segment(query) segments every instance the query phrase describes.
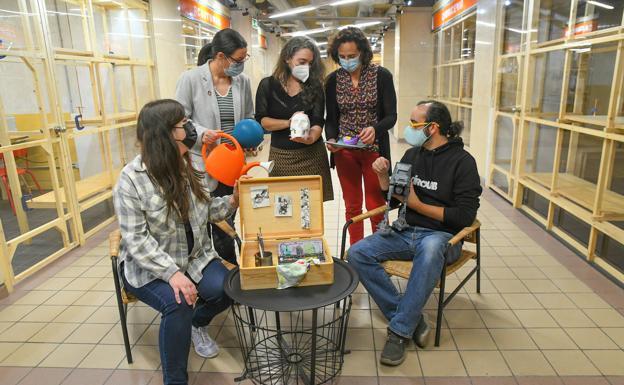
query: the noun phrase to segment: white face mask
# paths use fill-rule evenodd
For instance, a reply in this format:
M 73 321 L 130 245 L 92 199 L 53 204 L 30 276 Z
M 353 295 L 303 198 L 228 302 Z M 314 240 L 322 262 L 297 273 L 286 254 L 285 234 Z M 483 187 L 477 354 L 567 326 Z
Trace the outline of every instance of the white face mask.
M 305 64 L 303 65 L 298 65 L 292 68 L 291 70 L 293 77 L 294 77 L 304 83 L 306 82 L 309 77 L 309 65 Z

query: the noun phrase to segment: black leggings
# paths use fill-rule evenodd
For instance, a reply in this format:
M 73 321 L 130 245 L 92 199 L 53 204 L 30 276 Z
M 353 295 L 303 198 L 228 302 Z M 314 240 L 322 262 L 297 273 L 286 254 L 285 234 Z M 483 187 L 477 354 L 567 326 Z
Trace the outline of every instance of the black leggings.
M 209 223 L 210 232 L 212 237 L 214 247 L 219 256 L 229 262 L 237 265 L 235 246 L 235 242 L 229 235 L 224 232 L 217 226 Z M 233 187 L 225 185 L 219 182 L 219 184 L 215 190 L 211 195 L 216 197 L 220 197 L 233 194 Z M 230 217 L 226 218 L 226 222 L 234 229 L 235 228 L 234 221 L 236 215 L 236 211 Z

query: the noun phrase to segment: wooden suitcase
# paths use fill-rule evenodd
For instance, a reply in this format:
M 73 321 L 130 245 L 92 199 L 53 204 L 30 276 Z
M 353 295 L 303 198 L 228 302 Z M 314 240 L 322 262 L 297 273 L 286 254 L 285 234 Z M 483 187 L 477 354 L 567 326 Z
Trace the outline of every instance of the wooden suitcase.
M 298 286 L 306 286 L 332 284 L 334 277 L 333 260 L 327 243 L 323 236 L 324 227 L 322 181 L 321 176 L 297 176 L 291 177 L 258 178 L 238 180 L 239 204 L 242 240 L 240 267 L 241 288 L 244 290 L 274 288 L 278 286 L 276 268 L 278 261 L 278 247 L 280 243 L 288 241 L 311 240 L 322 240 L 325 261 L 318 265 L 313 264 Z M 265 250 L 272 252 L 273 266 L 256 266 L 255 254 L 259 251 L 257 236 L 260 230 L 264 240 Z M 309 205 L 309 228 L 303 228 L 302 217 L 302 189 L 307 189 Z M 277 201 L 284 202 L 284 197 L 291 197 L 290 213 Z M 264 186 L 268 191 L 268 197 L 264 192 Z M 286 216 L 276 216 L 276 214 L 286 214 Z

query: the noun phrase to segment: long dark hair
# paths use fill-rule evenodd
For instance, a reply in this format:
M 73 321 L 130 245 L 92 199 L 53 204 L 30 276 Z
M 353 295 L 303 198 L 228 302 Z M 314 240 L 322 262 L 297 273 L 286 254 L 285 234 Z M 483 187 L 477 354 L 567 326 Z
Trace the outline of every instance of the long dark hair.
M 323 88 L 325 69 L 320 57 L 320 52 L 317 46 L 313 40 L 304 36 L 292 37 L 283 47 L 272 76 L 279 81 L 284 86 L 286 86 L 288 79 L 291 74 L 291 69 L 287 62 L 290 59 L 301 49 L 308 49 L 312 51 L 313 55 L 313 59 L 310 65 L 308 80 L 302 84 L 302 101 L 306 107 L 311 105 L 319 98 L 323 96 Z
M 367 67 L 373 59 L 373 52 L 369 41 L 363 31 L 356 27 L 349 27 L 341 30 L 332 38 L 328 50 L 330 56 L 336 64 L 340 64 L 338 49 L 343 43 L 354 42 L 360 52 L 360 60 L 362 67 Z
M 440 128 L 440 133 L 448 138 L 452 138 L 459 137 L 464 127 L 463 122 L 459 121 L 452 121 L 451 115 L 445 104 L 434 100 L 426 100 L 418 103 L 418 105 L 429 105 L 426 114 L 426 122 L 436 122 Z
M 208 195 L 201 185 L 202 174 L 193 168 L 188 151 L 182 156 L 179 151 L 178 145 L 173 136 L 174 126 L 185 118 L 185 108 L 177 101 L 170 99 L 163 99 L 147 103 L 140 111 L 137 124 L 137 139 L 141 146 L 141 158 L 146 167 L 150 179 L 159 187 L 162 194 L 167 203 L 167 216 L 174 210 L 184 221 L 188 220 L 190 201 L 187 189 L 188 187 L 199 200 L 208 201 Z
M 247 42 L 240 33 L 230 28 L 226 28 L 216 33 L 211 42 L 203 46 L 198 56 L 198 66 L 202 65 L 214 57 L 217 53 L 221 52 L 228 57 L 232 55 L 236 50 L 247 47 Z

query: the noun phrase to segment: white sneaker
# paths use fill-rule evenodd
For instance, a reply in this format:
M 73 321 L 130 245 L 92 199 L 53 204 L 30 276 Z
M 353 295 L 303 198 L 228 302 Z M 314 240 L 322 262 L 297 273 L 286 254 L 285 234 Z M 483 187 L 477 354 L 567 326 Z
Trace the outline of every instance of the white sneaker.
M 198 328 L 193 326 L 191 338 L 196 352 L 199 356 L 206 358 L 213 358 L 217 356 L 219 352 L 219 348 L 217 344 L 210 336 L 208 332 L 208 326 Z

